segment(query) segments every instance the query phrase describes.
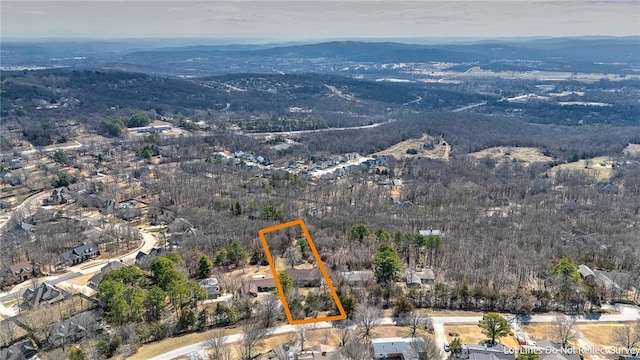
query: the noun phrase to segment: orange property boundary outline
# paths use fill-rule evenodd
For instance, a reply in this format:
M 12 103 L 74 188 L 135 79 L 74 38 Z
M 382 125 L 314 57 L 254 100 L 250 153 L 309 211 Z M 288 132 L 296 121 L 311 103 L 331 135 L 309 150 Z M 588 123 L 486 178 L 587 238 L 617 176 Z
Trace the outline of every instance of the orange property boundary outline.
M 341 303 L 313 242 L 303 219 L 298 219 L 292 221 L 266 228 L 260 229 L 258 233 L 273 275 L 276 286 L 284 308 L 287 319 L 291 325 L 296 325 L 328 321 L 342 320 L 346 319 L 346 313 Z M 294 320 L 289 307 L 272 257 L 265 236 L 265 234 L 297 225 L 300 226 L 317 263 L 320 271 L 326 282 L 328 289 L 337 305 L 340 314 L 336 315 L 319 318 L 313 318 Z

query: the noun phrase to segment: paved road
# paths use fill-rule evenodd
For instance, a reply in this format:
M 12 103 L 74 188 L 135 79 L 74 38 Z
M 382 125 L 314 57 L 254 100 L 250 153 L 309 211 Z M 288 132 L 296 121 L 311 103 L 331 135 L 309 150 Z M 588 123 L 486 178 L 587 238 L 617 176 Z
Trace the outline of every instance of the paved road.
M 575 316 L 576 322 L 580 323 L 599 322 L 630 322 L 640 319 L 640 308 L 626 305 L 604 307 L 607 309 L 619 311 L 619 314 L 610 314 L 599 316 Z M 444 324 L 456 323 L 461 324 L 477 324 L 483 316 L 479 315 L 477 316 L 455 316 L 433 317 L 434 327 L 436 329 L 437 341 L 441 346 L 444 342 Z M 206 351 L 208 346 L 207 341 L 185 346 L 155 357 L 150 360 L 170 360 L 178 357 L 191 355 Z M 537 323 L 549 323 L 554 322 L 556 315 L 534 315 L 527 318 L 518 318 L 512 314 L 500 314 L 504 317 L 511 323 L 518 321 L 522 323 L 523 321 Z M 270 334 L 274 335 L 294 332 L 298 326 L 286 325 L 275 327 Z M 224 343 L 230 343 L 242 340 L 241 334 L 235 334 L 224 337 Z M 320 322 L 315 324 L 315 329 L 328 328 L 333 327 L 333 322 Z M 396 325 L 392 318 L 383 318 L 379 325 Z M 438 336 L 438 332 L 443 333 Z
M 308 130 L 291 131 L 273 132 L 263 132 L 257 133 L 245 132 L 242 134 L 249 136 L 265 136 L 288 135 L 292 135 L 313 133 L 335 131 L 355 130 L 360 129 L 368 129 L 377 127 L 386 124 L 392 123 L 396 121 L 395 119 L 390 119 L 390 120 L 383 122 L 368 125 L 348 127 L 332 128 L 328 128 Z
M 84 145 L 79 142 L 75 140 L 72 141 L 76 143 L 75 145 L 63 145 L 51 146 L 40 148 L 33 148 L 29 150 L 22 151 L 21 153 L 23 156 L 26 155 L 36 153 L 40 151 L 45 152 L 49 152 L 61 150 L 68 150 L 77 149 L 83 146 Z
M 48 191 L 43 191 L 32 194 L 28 197 L 21 203 L 17 205 L 14 209 L 7 213 L 3 214 L 7 221 L 0 223 L 0 233 L 4 232 L 9 219 L 16 213 L 29 214 L 33 212 L 33 208 L 37 205 L 41 205 L 43 200 L 49 196 L 50 192 Z

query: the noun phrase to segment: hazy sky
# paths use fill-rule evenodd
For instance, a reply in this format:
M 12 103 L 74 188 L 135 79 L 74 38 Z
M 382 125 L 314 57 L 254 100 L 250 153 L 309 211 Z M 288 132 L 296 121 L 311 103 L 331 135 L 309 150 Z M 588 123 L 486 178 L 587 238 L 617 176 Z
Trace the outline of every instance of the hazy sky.
M 289 40 L 372 37 L 492 37 L 537 36 L 623 35 L 640 35 L 640 0 L 624 1 L 565 1 L 516 0 L 506 1 L 313 1 L 156 1 L 90 1 L 53 1 L 1 0 L 1 38 L 33 38 L 56 37 L 94 38 L 189 37 L 226 38 L 242 37 Z

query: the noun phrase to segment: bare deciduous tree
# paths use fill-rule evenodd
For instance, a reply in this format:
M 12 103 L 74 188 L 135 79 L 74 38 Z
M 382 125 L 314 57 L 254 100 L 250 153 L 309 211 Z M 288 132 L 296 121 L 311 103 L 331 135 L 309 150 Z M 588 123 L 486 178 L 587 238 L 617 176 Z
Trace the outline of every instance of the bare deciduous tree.
M 236 276 L 231 276 L 227 273 L 223 272 L 216 272 L 215 275 L 219 282 L 223 290 L 233 295 L 234 299 L 238 296 L 242 283 L 240 278 Z
M 297 248 L 292 247 L 288 247 L 290 248 L 287 248 L 283 255 L 283 257 L 288 265 L 290 265 L 292 269 L 301 262 L 302 258 L 302 256 Z
M 613 332 L 610 337 L 611 342 L 615 345 L 625 349 L 628 353 L 632 349 L 637 347 L 640 343 L 640 321 L 637 321 L 635 326 L 624 326 L 616 328 Z
M 296 331 L 298 335 L 298 339 L 300 342 L 300 349 L 301 351 L 305 351 L 305 347 L 304 347 L 306 339 L 306 331 L 313 328 L 313 324 L 304 324 L 297 327 Z
M 379 324 L 381 316 L 381 310 L 374 306 L 368 304 L 364 304 L 359 306 L 357 311 L 355 315 L 356 322 L 358 325 L 360 332 L 360 337 L 367 341 L 371 339 L 372 331 L 375 327 Z
M 263 327 L 259 322 L 251 321 L 247 321 L 241 326 L 243 337 L 238 347 L 238 351 L 241 359 L 244 360 L 248 360 L 252 359 L 255 354 L 256 348 L 260 346 L 263 340 L 268 334 L 268 329 Z
M 402 321 L 411 331 L 411 337 L 417 337 L 417 331 L 420 327 L 431 331 L 433 327 L 433 319 L 422 311 L 420 310 L 415 310 L 406 316 Z
M 333 358 L 337 360 L 366 360 L 370 359 L 369 346 L 367 342 L 357 340 L 349 342 L 346 346 L 341 347 L 337 353 Z
M 575 333 L 574 328 L 576 320 L 575 317 L 564 315 L 558 315 L 555 319 L 555 329 L 556 335 L 562 347 L 565 348 L 567 347 L 569 342 L 575 338 Z
M 262 300 L 260 307 L 260 314 L 262 325 L 266 328 L 272 327 L 282 316 L 282 312 L 280 306 L 280 302 L 278 298 L 272 294 L 267 294 Z
M 354 336 L 354 332 L 352 328 L 347 326 L 345 326 L 340 329 L 339 333 L 340 339 L 340 346 L 345 346 L 351 341 Z
M 410 349 L 411 355 L 408 357 L 412 359 L 427 360 L 438 360 L 443 358 L 443 355 L 436 343 L 432 339 L 428 337 L 422 338 L 416 338 L 411 342 Z
M 16 324 L 12 320 L 8 319 L 9 320 L 3 320 L 0 324 L 0 339 L 2 342 L 2 346 L 9 346 L 13 341 L 15 337 L 16 333 Z
M 225 342 L 225 337 L 223 331 L 219 329 L 215 329 L 217 330 L 212 331 L 207 340 L 208 348 L 210 352 L 209 356 L 209 360 L 227 360 L 231 359 L 230 354 L 229 348 L 224 346 Z

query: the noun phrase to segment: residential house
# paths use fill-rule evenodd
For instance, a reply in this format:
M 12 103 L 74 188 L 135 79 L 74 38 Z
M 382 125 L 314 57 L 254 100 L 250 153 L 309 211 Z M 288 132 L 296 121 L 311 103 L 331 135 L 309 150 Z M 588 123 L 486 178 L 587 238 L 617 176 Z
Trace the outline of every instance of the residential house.
M 4 184 L 8 184 L 11 186 L 18 186 L 22 184 L 20 178 L 16 176 L 11 173 L 7 172 L 2 177 L 2 183 Z
M 5 279 L 5 285 L 16 284 L 30 279 L 36 276 L 39 271 L 37 264 L 28 261 L 24 261 L 16 264 L 10 265 L 7 270 L 8 274 L 6 274 Z
M 20 159 L 12 159 L 10 163 L 10 169 L 13 170 L 19 169 L 23 167 L 22 160 Z
M 35 360 L 39 358 L 36 356 L 37 350 L 35 345 L 31 339 L 27 339 L 8 347 L 0 350 L 0 360 Z
M 596 285 L 608 291 L 621 290 L 621 288 L 615 281 L 611 279 L 610 273 L 605 271 L 597 270 L 592 270 L 587 266 L 583 264 L 578 266 L 578 271 L 582 279 L 587 283 L 591 285 Z
M 51 326 L 47 340 L 53 347 L 59 347 L 78 342 L 82 340 L 86 337 L 94 337 L 102 328 L 100 324 L 101 317 L 98 311 L 93 310 L 81 313 L 61 322 L 55 324 Z
M 551 341 L 545 340 L 538 340 L 534 346 L 529 345 L 527 346 L 521 346 L 520 353 L 531 353 L 538 354 L 540 360 L 581 360 L 581 357 L 575 349 L 563 349 L 560 344 L 555 343 Z
M 216 278 L 208 278 L 206 279 L 197 280 L 197 281 L 200 285 L 204 287 L 207 293 L 207 299 L 216 299 L 221 293 L 221 288 Z
M 364 270 L 362 271 L 356 271 L 340 272 L 340 276 L 343 281 L 350 286 L 355 287 L 361 287 L 366 285 L 374 281 L 375 277 L 372 271 L 368 270 Z
M 578 271 L 581 277 L 586 280 L 591 278 L 592 279 L 596 278 L 595 277 L 595 273 L 587 266 L 583 264 L 582 264 L 578 266 Z
M 33 289 L 29 288 L 23 293 L 23 300 L 24 304 L 32 308 L 38 307 L 42 305 L 46 305 L 51 304 L 64 300 L 65 294 L 62 290 L 52 285 L 44 283 L 39 286 Z
M 286 272 L 291 276 L 296 287 L 318 287 L 321 283 L 322 277 L 318 268 L 313 268 L 311 269 L 287 269 Z
M 485 345 L 465 344 L 463 347 L 460 359 L 477 360 L 514 360 L 516 359 L 515 355 L 516 351 L 501 344 L 497 344 L 492 346 Z
M 419 287 L 423 285 L 433 285 L 435 281 L 435 274 L 431 268 L 425 268 L 420 271 L 410 270 L 406 271 L 405 276 L 406 282 L 408 286 Z
M 276 289 L 274 278 L 270 277 L 266 277 L 263 275 L 258 277 L 254 277 L 243 282 L 242 290 L 246 294 L 250 294 L 256 296 L 262 292 L 268 292 L 272 291 Z
M 395 338 L 376 338 L 371 340 L 372 355 L 374 359 L 404 359 L 409 360 L 421 358 L 421 352 L 425 345 L 420 343 L 425 343 L 425 340 L 421 338 L 401 338 L 397 337 Z
M 148 270 L 150 267 L 151 261 L 156 257 L 165 253 L 165 249 L 158 247 L 154 247 L 148 253 L 142 252 L 144 251 L 139 251 L 135 258 L 135 265 L 142 269 Z
M 405 272 L 405 281 L 408 287 L 421 287 L 422 283 L 420 279 L 415 273 L 415 272 L 410 270 Z
M 97 289 L 104 276 L 111 271 L 120 269 L 126 266 L 123 262 L 119 261 L 111 261 L 100 269 L 100 272 L 91 277 L 88 283 L 88 286 L 93 289 Z
M 62 254 L 63 263 L 69 266 L 79 264 L 85 261 L 96 257 L 100 255 L 100 253 L 98 245 L 94 243 L 83 243 L 82 245 Z
M 611 274 L 608 272 L 599 270 L 595 270 L 595 282 L 601 287 L 608 291 L 616 290 L 621 291 L 622 289 L 617 283 L 617 282 L 613 280 Z
M 59 191 L 56 189 L 53 190 L 51 196 L 43 200 L 43 205 L 45 206 L 56 205 L 64 204 L 71 201 L 72 199 L 71 195 L 69 191 L 63 188 Z
M 32 224 L 25 222 L 21 222 L 20 224 L 16 225 L 16 230 L 21 231 L 30 232 L 35 231 L 36 227 L 34 224 Z

